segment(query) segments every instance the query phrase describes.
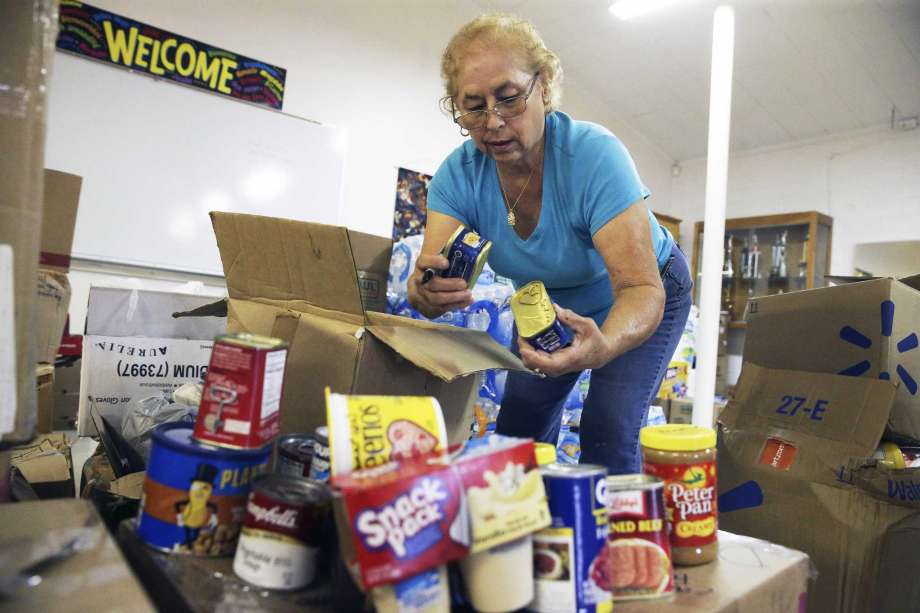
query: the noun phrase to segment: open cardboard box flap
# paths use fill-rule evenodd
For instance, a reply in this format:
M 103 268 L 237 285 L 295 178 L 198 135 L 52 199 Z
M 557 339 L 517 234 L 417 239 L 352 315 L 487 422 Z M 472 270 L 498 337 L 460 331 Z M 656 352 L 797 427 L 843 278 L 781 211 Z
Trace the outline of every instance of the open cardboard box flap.
M 827 374 L 764 368 L 756 364 L 746 362 L 736 387 L 735 394 L 720 416 L 724 442 L 752 468 L 765 471 L 783 470 L 791 477 L 840 486 L 840 469 L 868 460 L 881 440 L 896 395 L 896 386 L 887 381 Z
M 242 214 L 211 212 L 212 221 L 225 272 L 229 296 L 226 305 L 229 330 L 274 335 L 290 343 L 282 404 L 282 432 L 307 431 L 325 421 L 323 390 L 327 385 L 339 393 L 431 395 L 439 398 L 448 424 L 455 424 L 460 434 L 476 380 L 467 376 L 488 369 L 526 370 L 520 360 L 484 333 L 384 314 L 391 240 L 327 225 Z M 217 304 L 190 314 L 205 315 L 222 310 Z

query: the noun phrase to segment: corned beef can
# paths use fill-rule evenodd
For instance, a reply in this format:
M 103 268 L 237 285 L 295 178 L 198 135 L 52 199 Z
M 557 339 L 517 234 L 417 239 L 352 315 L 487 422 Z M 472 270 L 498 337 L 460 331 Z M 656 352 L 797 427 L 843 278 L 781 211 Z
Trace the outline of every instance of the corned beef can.
M 461 225 L 454 232 L 446 243 L 442 250 L 441 255 L 447 259 L 449 263 L 447 268 L 439 272 L 440 276 L 448 278 L 463 278 L 467 283 L 467 287 L 471 289 L 475 284 L 488 258 L 492 245 L 491 241 L 484 239 L 476 232 Z
M 606 484 L 607 468 L 595 465 L 565 465 L 551 464 L 540 467 L 546 490 L 552 522 L 550 527 L 533 534 L 535 597 L 527 609 L 539 613 L 553 613 L 559 611 L 570 611 L 580 613 L 606 613 L 613 609 L 612 596 L 607 588 L 609 573 L 608 558 L 606 554 L 609 527 L 606 504 Z
M 570 345 L 573 339 L 571 333 L 558 319 L 551 299 L 542 281 L 533 281 L 520 288 L 512 297 L 510 304 L 519 336 L 524 339 L 536 349 L 550 353 Z
M 320 426 L 315 429 L 313 454 L 309 473 L 309 477 L 314 480 L 320 482 L 328 482 L 330 477 L 331 454 L 329 444 L 328 426 Z
M 314 437 L 308 434 L 297 433 L 282 436 L 277 443 L 277 454 L 275 468 L 275 472 L 279 474 L 300 477 L 308 477 L 310 473 L 315 443 Z
M 285 590 L 296 590 L 309 585 L 316 576 L 318 555 L 325 533 L 330 527 L 331 494 L 326 486 L 302 477 L 273 474 L 262 477 L 254 483 L 248 499 L 244 524 L 240 535 L 233 566 L 234 572 L 245 581 L 263 588 Z
M 137 536 L 149 546 L 162 551 L 203 556 L 227 556 L 233 553 L 244 517 L 247 498 L 253 481 L 267 470 L 271 449 L 270 445 L 261 449 L 232 450 L 199 443 L 192 438 L 192 428 L 184 423 L 172 422 L 155 427 L 152 436 L 152 444 L 144 484 L 137 529 Z
M 609 538 L 606 549 L 609 557 L 611 570 L 609 587 L 616 601 L 665 597 L 673 592 L 673 579 L 671 555 L 663 492 L 665 484 L 658 478 L 650 475 L 634 474 L 630 475 L 611 476 L 607 478 L 607 498 L 610 526 Z
M 288 345 L 280 339 L 244 333 L 236 333 L 216 337 L 203 390 L 193 437 L 200 442 L 231 448 L 260 448 L 273 440 L 280 432 L 280 406 Z

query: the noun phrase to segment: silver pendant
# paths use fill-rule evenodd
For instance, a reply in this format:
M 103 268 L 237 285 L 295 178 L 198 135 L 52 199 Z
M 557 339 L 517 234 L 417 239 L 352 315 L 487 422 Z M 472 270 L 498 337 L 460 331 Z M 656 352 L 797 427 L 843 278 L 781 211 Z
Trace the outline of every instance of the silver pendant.
M 514 227 L 516 223 L 516 217 L 513 211 L 509 211 L 507 217 L 507 221 L 510 226 Z

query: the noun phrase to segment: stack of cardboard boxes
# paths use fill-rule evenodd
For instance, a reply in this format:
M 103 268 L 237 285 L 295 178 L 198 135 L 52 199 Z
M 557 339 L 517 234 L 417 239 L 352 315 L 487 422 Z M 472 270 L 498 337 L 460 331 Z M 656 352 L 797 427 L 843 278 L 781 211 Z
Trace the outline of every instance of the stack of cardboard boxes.
M 920 347 L 920 275 L 903 279 L 877 279 L 753 300 L 748 307 L 744 365 L 734 396 L 720 419 L 719 465 L 720 523 L 723 529 L 772 541 L 807 552 L 816 566 L 817 578 L 809 592 L 809 611 L 920 610 L 920 593 L 913 582 L 903 582 L 904 573 L 882 572 L 887 568 L 916 568 L 920 560 L 920 540 L 916 527 L 920 521 L 920 469 L 887 469 L 871 457 L 883 438 L 920 439 Z M 898 552 L 906 557 L 892 561 L 886 552 Z
M 27 441 L 34 431 L 36 416 L 35 365 L 37 361 L 37 347 L 34 336 L 36 295 L 35 289 L 41 232 L 42 197 L 44 188 L 43 169 L 47 80 L 50 73 L 57 27 L 57 2 L 39 1 L 5 2 L 0 5 L 0 108 L 0 140 L 3 144 L 3 153 L 0 157 L 0 340 L 0 425 L 0 441 Z

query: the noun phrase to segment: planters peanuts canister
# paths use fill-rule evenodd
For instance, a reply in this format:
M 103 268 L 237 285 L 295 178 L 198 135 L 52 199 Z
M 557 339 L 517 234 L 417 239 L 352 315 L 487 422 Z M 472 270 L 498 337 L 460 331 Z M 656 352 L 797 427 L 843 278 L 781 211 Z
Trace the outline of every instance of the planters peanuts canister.
M 206 556 L 229 555 L 233 553 L 245 514 L 246 501 L 254 478 L 266 472 L 272 445 L 257 449 L 232 450 L 199 443 L 191 438 L 193 428 L 181 423 L 168 423 L 157 427 L 154 432 L 137 529 L 137 536 L 151 547 L 168 552 Z

